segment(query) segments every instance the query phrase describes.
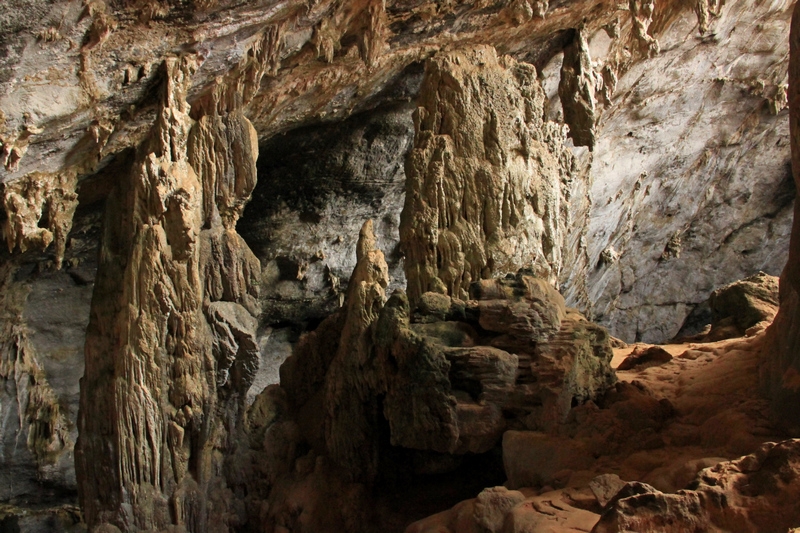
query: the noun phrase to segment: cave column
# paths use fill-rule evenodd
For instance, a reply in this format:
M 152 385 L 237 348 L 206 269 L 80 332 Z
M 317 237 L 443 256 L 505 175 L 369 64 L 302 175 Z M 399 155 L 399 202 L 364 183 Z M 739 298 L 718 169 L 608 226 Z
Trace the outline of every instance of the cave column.
M 192 57 L 167 58 L 162 104 L 150 134 L 139 148 L 129 176 L 121 180 L 107 202 L 100 260 L 85 347 L 86 369 L 82 380 L 76 465 L 81 503 L 90 529 L 102 524 L 125 531 L 160 530 L 177 524 L 189 531 L 227 531 L 232 524 L 230 493 L 220 467 L 241 413 L 245 393 L 257 368 L 258 354 L 255 341 L 258 262 L 235 231 L 235 223 L 255 184 L 256 137 L 252 126 L 242 114 L 202 118 L 198 123 L 190 118 L 186 95 L 196 65 Z

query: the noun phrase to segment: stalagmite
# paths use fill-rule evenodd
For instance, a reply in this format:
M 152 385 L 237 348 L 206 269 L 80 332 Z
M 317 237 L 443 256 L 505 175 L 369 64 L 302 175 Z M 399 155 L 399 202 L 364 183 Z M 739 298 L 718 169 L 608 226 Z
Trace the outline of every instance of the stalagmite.
M 254 185 L 257 148 L 252 127 L 243 115 L 209 116 L 196 122 L 187 115 L 186 90 L 195 67 L 192 57 L 168 58 L 161 109 L 147 141 L 140 147 L 128 181 L 121 181 L 107 208 L 107 222 L 86 345 L 86 372 L 81 385 L 80 435 L 76 455 L 81 501 L 90 528 L 109 523 L 123 531 L 162 530 L 173 524 L 194 531 L 226 531 L 237 523 L 222 463 L 242 425 L 244 395 L 253 379 L 258 356 L 255 344 L 255 286 L 259 264 L 233 228 Z
M 466 299 L 471 282 L 516 271 L 520 268 L 531 268 L 539 275 L 556 284 L 562 265 L 562 248 L 569 232 L 566 222 L 570 206 L 565 202 L 574 161 L 572 154 L 562 143 L 563 135 L 558 125 L 544 121 L 544 95 L 533 67 L 496 54 L 493 48 L 478 47 L 467 51 L 443 54 L 428 62 L 415 117 L 415 144 L 406 161 L 407 189 L 400 230 L 410 300 L 415 303 L 424 292 L 435 291 Z

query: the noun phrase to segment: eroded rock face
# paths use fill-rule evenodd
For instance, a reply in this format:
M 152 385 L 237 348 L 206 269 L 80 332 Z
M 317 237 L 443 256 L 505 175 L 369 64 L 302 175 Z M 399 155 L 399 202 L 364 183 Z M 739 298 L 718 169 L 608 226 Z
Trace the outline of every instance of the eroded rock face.
M 541 277 L 557 284 L 562 266 L 562 250 L 567 242 L 570 186 L 576 166 L 571 152 L 563 146 L 563 128 L 544 119 L 545 96 L 532 66 L 499 55 L 489 46 L 444 54 L 428 61 L 415 117 L 415 141 L 406 163 L 406 198 L 400 225 L 401 246 L 404 252 L 409 298 L 414 304 L 425 291 L 440 292 L 467 300 L 470 283 L 530 267 Z
M 189 117 L 185 94 L 196 65 L 190 56 L 166 60 L 161 111 L 147 141 L 139 148 L 128 182 L 120 183 L 107 204 L 106 224 L 86 346 L 86 372 L 81 385 L 80 435 L 76 451 L 76 463 L 82 508 L 90 527 L 106 524 L 125 531 L 183 526 L 190 531 L 225 531 L 242 519 L 235 514 L 222 463 L 242 428 L 244 397 L 254 376 L 256 289 L 261 267 L 233 228 L 254 185 L 257 144 L 254 129 L 241 114 L 205 117 L 196 122 Z
M 791 5 L 785 2 L 755 5 L 746 1 L 728 1 L 709 20 L 709 28 L 704 37 L 699 36 L 696 14 L 686 10 L 668 22 L 660 18 L 670 16 L 657 3 L 631 0 L 631 14 L 645 21 L 648 9 L 652 17 L 648 35 L 657 36 L 662 52 L 619 73 L 611 104 L 603 110 L 598 123 L 591 172 L 593 206 L 587 236 L 589 268 L 586 272 L 586 296 L 573 281 L 563 287 L 567 301 L 581 309 L 624 341 L 664 342 L 676 336 L 687 314 L 707 300 L 713 290 L 761 271 L 777 276 L 786 262 L 795 188 L 790 176 L 785 104 L 787 41 Z M 614 41 L 601 31 L 586 35 L 593 59 L 614 67 Z M 756 57 L 769 57 L 769 67 L 756 67 Z M 768 177 L 768 182 L 755 182 L 756 176 Z M 758 53 L 751 45 L 757 35 Z M 582 279 L 581 275 L 569 274 L 570 279 Z
M 800 440 L 790 440 L 777 443 L 766 443 L 752 454 L 734 461 L 724 462 L 700 472 L 688 490 L 681 490 L 674 494 L 666 494 L 644 484 L 638 484 L 638 490 L 626 490 L 635 484 L 627 484 L 609 504 L 597 525 L 592 529 L 592 533 L 605 533 L 629 531 L 662 531 L 666 532 L 705 531 L 727 531 L 738 532 L 761 531 L 784 531 L 796 526 L 800 521 L 800 512 L 795 504 L 800 484 Z
M 800 430 L 800 339 L 800 207 L 796 206 L 788 261 L 780 277 L 780 309 L 772 325 L 768 330 L 763 362 L 760 369 L 760 379 L 763 390 L 771 400 L 776 421 L 797 435 Z M 800 9 L 795 7 L 790 38 L 789 96 L 792 167 L 795 183 L 800 185 Z
M 435 293 L 422 294 L 417 308 L 412 308 L 404 292 L 396 291 L 383 306 L 386 267 L 381 253 L 375 249 L 369 221 L 363 228 L 359 243 L 359 260 L 350 285 L 345 306 L 301 340 L 295 352 L 281 368 L 282 382 L 306 439 L 356 480 L 372 482 L 378 473 L 393 468 L 390 447 L 454 455 L 487 452 L 496 445 L 509 425 L 551 432 L 557 431 L 574 405 L 597 398 L 616 380 L 608 364 L 612 356 L 607 333 L 565 309 L 563 299 L 547 282 L 522 273 L 500 280 L 486 280 L 472 285 L 476 300 L 464 301 Z
M 558 91 L 564 114 L 564 120 L 569 126 L 570 130 L 569 134 L 576 146 L 587 146 L 590 150 L 594 148 L 596 135 L 595 128 L 596 117 L 595 108 L 596 104 L 595 93 L 599 81 L 593 67 L 585 36 L 582 31 L 577 31 L 572 42 L 565 48 Z
M 356 246 L 363 219 L 371 218 L 379 247 L 386 252 L 386 261 L 389 268 L 389 291 L 405 286 L 405 275 L 399 250 L 399 220 L 404 198 L 405 176 L 403 169 L 405 155 L 413 141 L 412 105 L 407 102 L 418 90 L 422 74 L 421 66 L 416 66 L 377 109 L 356 115 L 340 123 L 304 128 L 276 137 L 261 145 L 258 165 L 259 184 L 237 228 L 264 265 L 260 296 L 264 321 L 268 324 L 282 323 L 303 324 L 323 319 L 340 307 L 346 294 L 348 281 L 355 266 Z

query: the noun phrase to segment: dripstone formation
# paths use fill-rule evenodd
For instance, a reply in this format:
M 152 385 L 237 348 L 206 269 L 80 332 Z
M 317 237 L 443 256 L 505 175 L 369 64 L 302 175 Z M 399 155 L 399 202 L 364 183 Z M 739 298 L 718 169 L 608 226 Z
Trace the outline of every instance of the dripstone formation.
M 394 0 L 193 0 L 32 0 L 0 3 L 0 223 L 6 248 L 0 257 L 0 530 L 107 533 L 301 532 L 518 533 L 537 531 L 789 531 L 800 528 L 797 508 L 800 420 L 800 214 L 794 202 L 800 166 L 799 8 L 787 1 L 707 0 L 398 2 Z
M 76 448 L 76 468 L 81 502 L 88 526 L 124 530 L 164 530 L 172 524 L 193 531 L 226 531 L 242 521 L 235 511 L 224 470 L 224 455 L 236 448 L 244 412 L 244 397 L 257 368 L 257 346 L 255 342 L 257 283 L 261 266 L 235 231 L 235 223 L 255 183 L 255 161 L 258 151 L 254 129 L 244 115 L 207 116 L 195 121 L 188 116 L 186 85 L 196 67 L 191 57 L 167 59 L 161 109 L 148 139 L 139 148 L 128 179 L 123 179 L 109 198 L 96 285 L 86 343 L 86 373 L 81 383 L 80 436 Z
M 577 166 L 570 151 L 564 147 L 561 126 L 544 120 L 545 96 L 533 67 L 496 54 L 492 48 L 483 47 L 440 56 L 428 62 L 415 117 L 415 143 L 406 162 L 407 189 L 400 229 L 400 241 L 405 255 L 410 300 L 415 303 L 423 292 L 436 290 L 466 300 L 470 283 L 526 268 L 533 268 L 539 276 L 557 283 L 571 222 L 582 222 L 571 220 L 569 204 L 571 177 Z

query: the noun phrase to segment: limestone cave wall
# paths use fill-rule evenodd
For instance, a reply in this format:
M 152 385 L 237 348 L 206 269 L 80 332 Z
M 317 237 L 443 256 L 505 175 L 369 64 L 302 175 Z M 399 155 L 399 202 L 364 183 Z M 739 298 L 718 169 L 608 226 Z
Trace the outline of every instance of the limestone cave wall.
M 531 450 L 570 449 L 567 472 L 600 469 L 603 457 L 687 446 L 690 425 L 712 430 L 727 419 L 759 427 L 724 443 L 703 440 L 704 452 L 732 460 L 774 436 L 797 435 L 800 358 L 800 223 L 795 202 L 798 170 L 797 31 L 790 33 L 793 1 L 695 0 L 434 2 L 377 0 L 257 0 L 35 0 L 0 4 L 0 219 L 7 248 L 0 256 L 0 504 L 69 503 L 68 519 L 92 531 L 368 531 L 377 523 L 398 525 L 420 509 L 391 507 L 392 490 L 410 499 L 414 487 L 484 460 L 492 479 L 500 456 L 510 488 L 561 483 L 559 474 L 525 456 Z M 620 381 L 611 366 L 612 346 L 695 336 L 717 317 L 708 300 L 713 290 L 761 271 L 781 276 L 779 315 L 743 352 L 759 385 L 741 414 L 726 410 L 698 421 L 640 382 Z M 481 497 L 519 504 L 526 496 L 494 491 Z M 641 477 L 658 470 L 625 462 L 624 472 Z M 480 526 L 493 532 L 503 526 L 479 517 Z M 623 420 L 632 408 L 644 426 Z M 597 438 L 598 420 L 614 429 Z M 758 453 L 785 453 L 781 445 Z

